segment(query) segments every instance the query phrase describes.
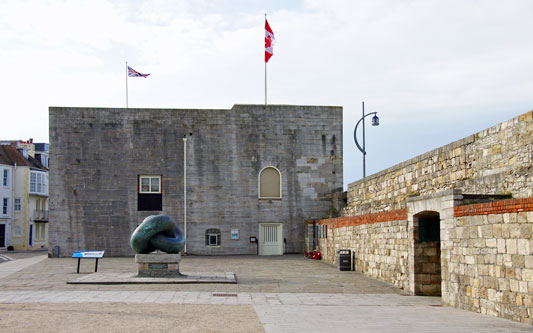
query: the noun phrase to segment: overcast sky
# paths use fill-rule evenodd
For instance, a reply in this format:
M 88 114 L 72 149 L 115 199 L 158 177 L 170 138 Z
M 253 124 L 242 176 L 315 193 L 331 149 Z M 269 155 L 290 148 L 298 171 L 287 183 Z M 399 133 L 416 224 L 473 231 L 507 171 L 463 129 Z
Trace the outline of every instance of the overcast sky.
M 367 175 L 371 174 L 519 115 L 533 109 L 533 0 L 482 0 L 402 1 L 398 0 L 296 1 L 200 1 L 196 0 L 170 1 L 46 1 L 0 0 L 0 94 L 1 98 L 0 139 L 33 139 L 40 142 L 48 142 L 48 106 L 125 107 L 125 62 L 141 73 L 150 73 L 149 78 L 129 78 L 129 106 L 153 108 L 230 108 L 234 104 L 264 104 L 264 12 L 268 13 L 268 19 L 276 38 L 274 53 L 268 64 L 268 104 L 338 105 L 344 107 L 344 185 L 362 178 L 362 156 L 353 142 L 353 129 L 361 114 L 361 101 L 365 102 L 366 112 L 378 112 L 381 122 L 379 127 L 366 126 Z

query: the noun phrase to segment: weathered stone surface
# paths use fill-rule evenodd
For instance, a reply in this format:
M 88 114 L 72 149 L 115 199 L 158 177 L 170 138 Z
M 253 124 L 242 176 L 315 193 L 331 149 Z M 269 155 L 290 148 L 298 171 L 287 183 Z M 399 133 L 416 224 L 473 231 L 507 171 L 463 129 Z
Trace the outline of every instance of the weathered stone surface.
M 180 253 L 176 254 L 160 253 L 151 253 L 149 254 L 136 254 L 135 257 L 135 262 L 138 263 L 179 263 L 181 260 L 181 255 Z
M 348 185 L 348 204 L 344 211 L 344 216 L 357 215 L 385 210 L 405 208 L 407 199 L 414 196 L 424 195 L 451 189 L 461 189 L 464 193 L 487 194 L 512 193 L 515 198 L 533 197 L 533 169 L 529 167 L 532 163 L 531 150 L 531 139 L 533 135 L 533 129 L 531 117 L 533 110 L 520 116 L 434 150 L 425 153 Z M 525 223 L 527 219 L 527 212 L 489 216 L 490 224 L 499 223 Z M 473 225 L 478 225 L 481 216 L 472 221 Z
M 331 206 L 331 194 L 343 187 L 342 144 L 342 107 L 273 105 L 236 105 L 230 110 L 125 109 L 117 108 L 73 108 L 51 107 L 49 111 L 50 135 L 50 159 L 54 161 L 54 166 L 50 171 L 50 197 L 49 248 L 60 246 L 62 254 L 68 255 L 75 250 L 95 248 L 106 250 L 106 256 L 130 256 L 134 254 L 128 244 L 131 233 L 146 216 L 162 213 L 172 217 L 183 231 L 184 201 L 184 151 L 183 136 L 187 137 L 187 250 L 188 254 L 256 254 L 256 245 L 249 242 L 249 236 L 259 236 L 259 223 L 268 222 L 283 223 L 282 241 L 286 239 L 286 253 L 304 252 L 304 220 L 327 217 Z M 138 175 L 162 175 L 162 211 L 137 211 L 138 179 Z M 258 174 L 265 166 L 274 166 L 281 171 L 282 200 L 258 200 Z M 205 232 L 212 227 L 221 230 L 220 246 L 205 247 Z M 239 231 L 239 239 L 230 237 L 232 228 Z
M 179 270 L 179 263 L 181 260 L 181 253 L 174 254 L 164 253 L 152 253 L 148 254 L 135 254 L 135 261 L 137 264 L 137 277 L 174 277 L 182 275 Z

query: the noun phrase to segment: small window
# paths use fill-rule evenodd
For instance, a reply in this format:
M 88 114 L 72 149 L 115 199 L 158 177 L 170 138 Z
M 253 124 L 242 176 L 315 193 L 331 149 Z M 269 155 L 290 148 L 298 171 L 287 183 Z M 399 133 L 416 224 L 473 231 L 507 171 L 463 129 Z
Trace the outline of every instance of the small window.
M 138 179 L 138 211 L 162 211 L 162 175 L 140 175 Z
M 220 246 L 220 240 L 221 234 L 219 229 L 208 229 L 205 234 L 206 240 L 206 246 Z
M 8 213 L 8 198 L 3 198 L 2 214 L 5 215 L 9 214 Z
M 14 210 L 17 211 L 21 211 L 21 198 L 15 198 L 14 203 Z
M 266 167 L 262 169 L 259 175 L 259 198 L 266 199 L 281 199 L 281 173 L 277 168 L 273 167 Z
M 8 185 L 9 171 L 8 169 L 4 169 L 3 172 L 3 186 L 7 187 Z
M 161 176 L 140 176 L 139 187 L 139 193 L 161 193 Z

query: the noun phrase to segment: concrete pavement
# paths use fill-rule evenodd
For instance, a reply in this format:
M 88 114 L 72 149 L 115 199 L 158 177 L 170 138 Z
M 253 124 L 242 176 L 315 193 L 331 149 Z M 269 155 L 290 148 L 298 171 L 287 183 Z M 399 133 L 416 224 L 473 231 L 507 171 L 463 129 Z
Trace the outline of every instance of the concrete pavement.
M 20 271 L 27 267 L 31 266 L 46 259 L 48 255 L 41 255 L 36 256 L 22 259 L 13 260 L 0 263 L 0 280 L 12 274 Z
M 263 329 L 267 332 L 521 332 L 533 332 L 533 327 L 502 319 L 442 306 L 439 298 L 406 296 L 403 292 L 388 284 L 368 278 L 354 272 L 341 272 L 336 268 L 320 261 L 304 260 L 302 256 L 264 257 L 243 256 L 237 257 L 185 257 L 182 263 L 182 271 L 219 271 L 223 268 L 235 272 L 239 283 L 235 285 L 131 285 L 103 286 L 67 285 L 66 281 L 75 277 L 76 261 L 72 259 L 49 259 L 39 256 L 25 260 L 21 259 L 0 264 L 0 318 L 0 328 L 25 331 L 24 315 L 41 316 L 44 323 L 40 330 L 48 331 L 72 328 L 88 318 L 107 318 L 106 331 L 123 331 L 125 327 L 118 324 L 124 316 L 134 318 L 140 309 L 153 309 L 153 313 L 128 330 L 134 331 L 157 327 L 156 323 L 168 322 L 168 326 L 160 326 L 161 331 L 174 327 L 180 331 L 205 331 L 220 332 L 229 331 L 252 332 Z M 104 258 L 99 266 L 100 272 L 126 272 L 134 269 L 133 258 Z M 72 307 L 92 310 L 72 324 L 68 323 L 73 317 Z M 81 331 L 97 331 L 98 323 L 80 327 Z M 16 272 L 14 266 L 4 269 L 3 265 L 19 261 Z M 10 322 L 4 320 L 2 313 L 9 313 Z M 168 313 L 163 319 L 156 313 Z M 87 263 L 87 274 L 93 266 Z M 14 320 L 19 315 L 21 322 Z M 202 326 L 196 322 L 201 319 Z

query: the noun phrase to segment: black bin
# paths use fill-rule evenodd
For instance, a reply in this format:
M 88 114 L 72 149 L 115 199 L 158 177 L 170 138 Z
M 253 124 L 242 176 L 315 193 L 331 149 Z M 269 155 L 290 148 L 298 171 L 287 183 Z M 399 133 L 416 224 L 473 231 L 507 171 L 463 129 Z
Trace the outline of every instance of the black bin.
M 338 251 L 338 260 L 339 270 L 342 271 L 351 271 L 351 250 L 349 249 L 342 249 Z

